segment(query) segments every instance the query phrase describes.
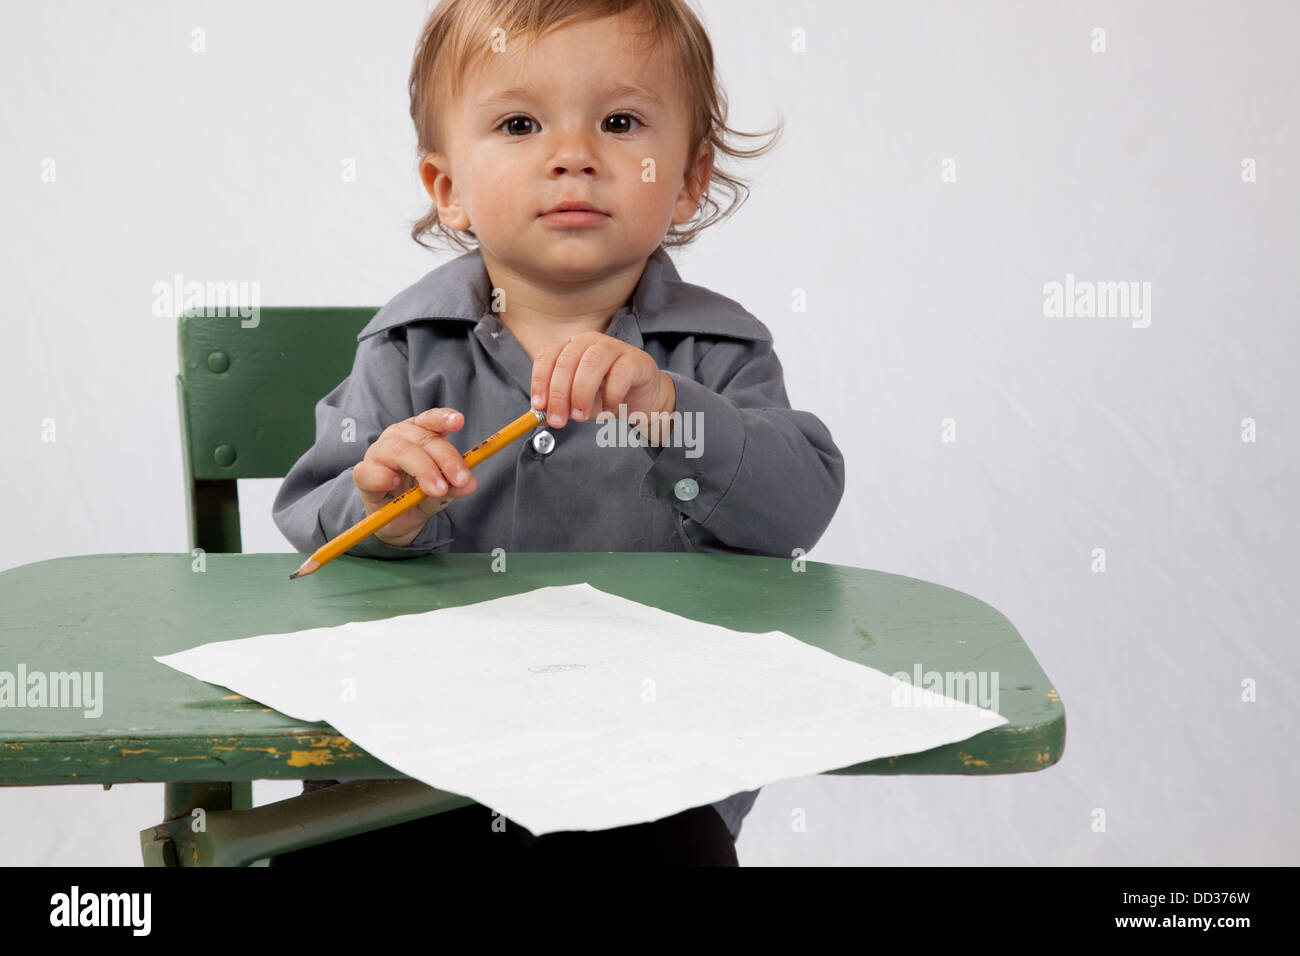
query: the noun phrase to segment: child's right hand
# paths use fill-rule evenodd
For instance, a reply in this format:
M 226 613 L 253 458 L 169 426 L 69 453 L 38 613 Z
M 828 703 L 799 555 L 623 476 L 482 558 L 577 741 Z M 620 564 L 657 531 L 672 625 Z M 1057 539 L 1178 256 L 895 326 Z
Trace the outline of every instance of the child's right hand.
M 478 483 L 458 450 L 442 436 L 463 426 L 463 416 L 453 408 L 432 408 L 411 418 L 389 426 L 368 449 L 363 460 L 353 467 L 353 477 L 368 516 L 414 485 L 417 480 L 428 497 L 374 533 L 376 538 L 392 546 L 405 547 L 419 534 L 429 519 L 456 499 L 473 493 Z

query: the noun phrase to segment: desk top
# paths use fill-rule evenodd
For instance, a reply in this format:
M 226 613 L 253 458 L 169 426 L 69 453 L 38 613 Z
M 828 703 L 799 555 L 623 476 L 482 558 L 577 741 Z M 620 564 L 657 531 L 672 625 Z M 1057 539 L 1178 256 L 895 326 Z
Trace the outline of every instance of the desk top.
M 807 560 L 799 572 L 791 560 L 729 553 L 509 553 L 506 572 L 493 572 L 491 554 L 440 554 L 401 561 L 340 556 L 312 576 L 289 582 L 302 554 L 207 554 L 203 571 L 189 554 L 112 554 L 58 558 L 0 572 L 0 674 L 102 672 L 102 714 L 91 718 L 78 708 L 0 706 L 0 785 L 303 778 L 381 779 L 403 777 L 324 723 L 304 723 L 158 663 L 151 658 L 210 642 L 390 617 L 473 603 L 546 586 L 587 582 L 597 589 L 739 631 L 782 631 L 851 661 L 929 682 L 926 672 L 996 676 L 998 709 L 1011 722 L 952 745 L 842 768 L 833 773 L 1007 773 L 1043 769 L 1060 759 L 1065 737 L 1064 705 L 1017 631 L 998 610 L 964 593 L 917 579 Z M 961 699 L 984 705 L 972 685 Z

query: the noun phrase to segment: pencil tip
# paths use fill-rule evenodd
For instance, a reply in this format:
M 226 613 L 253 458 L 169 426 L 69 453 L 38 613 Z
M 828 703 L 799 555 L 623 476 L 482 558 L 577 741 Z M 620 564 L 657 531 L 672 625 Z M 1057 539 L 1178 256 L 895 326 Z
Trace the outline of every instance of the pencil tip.
M 319 562 L 309 558 L 294 573 L 290 575 L 290 580 L 311 574 L 321 566 Z

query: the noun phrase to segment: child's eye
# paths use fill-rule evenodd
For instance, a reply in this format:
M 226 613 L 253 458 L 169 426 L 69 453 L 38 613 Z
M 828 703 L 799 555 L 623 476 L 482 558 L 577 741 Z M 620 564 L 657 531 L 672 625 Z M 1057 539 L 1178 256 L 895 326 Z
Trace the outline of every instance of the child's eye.
M 638 117 L 631 113 L 625 112 L 612 114 L 607 119 L 625 118 L 624 119 L 641 125 L 645 125 Z M 619 133 L 629 133 L 633 131 L 631 128 L 620 128 L 609 131 Z
M 512 123 L 518 123 L 522 122 L 535 123 L 530 117 L 520 115 L 509 117 L 498 126 L 498 129 Z M 517 127 L 509 135 L 525 134 L 531 131 L 526 129 L 520 131 Z

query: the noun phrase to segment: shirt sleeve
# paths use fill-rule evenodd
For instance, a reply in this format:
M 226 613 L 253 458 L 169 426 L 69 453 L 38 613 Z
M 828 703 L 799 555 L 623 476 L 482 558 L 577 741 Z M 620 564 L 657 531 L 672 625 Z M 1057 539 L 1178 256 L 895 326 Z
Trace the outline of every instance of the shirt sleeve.
M 409 386 L 407 356 L 390 333 L 368 337 L 359 343 L 352 370 L 348 377 L 315 405 L 316 438 L 314 443 L 287 473 L 272 505 L 273 520 L 297 552 L 309 554 L 365 517 L 365 509 L 351 471 L 387 426 L 414 416 Z M 449 549 L 453 539 L 449 518 L 442 511 L 432 517 L 407 547 L 393 547 L 370 535 L 345 553 L 350 555 L 380 558 L 407 558 Z
M 782 368 L 771 342 L 727 340 L 716 342 L 702 357 L 695 380 L 671 371 L 680 421 L 674 421 L 670 445 L 646 445 L 653 462 L 642 483 L 641 494 L 670 502 L 682 516 L 682 530 L 689 546 L 697 551 L 732 552 L 791 557 L 796 547 L 808 552 L 828 527 L 844 491 L 844 460 L 825 425 L 812 413 L 791 409 L 785 389 Z

